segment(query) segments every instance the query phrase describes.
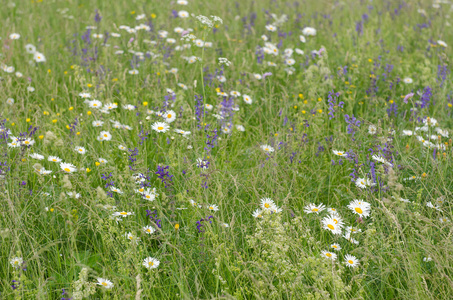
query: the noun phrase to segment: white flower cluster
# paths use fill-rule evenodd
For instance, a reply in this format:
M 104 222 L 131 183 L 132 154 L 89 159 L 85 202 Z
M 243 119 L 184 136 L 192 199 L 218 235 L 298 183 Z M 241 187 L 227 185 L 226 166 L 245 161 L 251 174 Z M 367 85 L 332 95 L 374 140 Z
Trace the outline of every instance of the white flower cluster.
M 271 15 L 275 21 L 274 21 L 272 25 L 278 27 L 282 25 L 284 23 L 288 21 L 288 18 L 286 14 L 284 14 L 280 17 L 279 17 L 275 14 L 271 14 Z
M 211 16 L 212 20 L 207 17 L 202 15 L 199 15 L 195 17 L 200 23 L 206 25 L 210 28 L 214 27 L 215 23 L 217 22 L 223 24 L 223 20 L 220 17 L 216 16 Z
M 198 38 L 195 35 L 191 34 L 187 34 L 185 35 L 180 39 L 185 41 L 187 42 L 191 42 L 196 40 Z
M 223 21 L 220 17 L 216 16 L 211 16 L 211 18 L 212 18 L 214 22 L 220 22 L 218 23 L 223 24 Z
M 231 62 L 226 58 L 218 58 L 219 62 L 219 65 L 225 64 L 226 66 L 230 66 Z

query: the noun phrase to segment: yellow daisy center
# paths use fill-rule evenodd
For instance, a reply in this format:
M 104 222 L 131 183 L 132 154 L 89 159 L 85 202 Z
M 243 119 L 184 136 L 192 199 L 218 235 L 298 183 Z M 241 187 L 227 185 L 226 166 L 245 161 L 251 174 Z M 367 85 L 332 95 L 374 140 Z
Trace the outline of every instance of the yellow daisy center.
M 127 215 L 127 212 L 122 212 L 119 214 L 123 215 Z
M 351 264 L 355 263 L 351 260 L 348 260 L 349 265 L 350 264 Z
M 151 260 L 148 264 L 151 266 L 155 265 L 154 264 Z
M 161 126 L 160 126 L 156 129 L 161 130 L 165 129 Z
M 331 256 L 332 258 L 332 254 L 330 253 L 326 253 L 326 256 L 330 258 Z
M 104 286 L 105 286 L 109 285 L 105 282 L 100 283 Z
M 357 213 L 362 214 L 363 212 L 361 208 L 357 207 L 356 206 L 355 210 Z
M 169 114 L 168 113 L 167 118 L 171 118 L 172 116 L 173 115 Z
M 267 203 L 266 203 L 263 205 L 267 208 L 269 208 L 271 206 Z
M 70 169 L 68 168 L 64 168 L 64 171 L 69 172 L 70 172 Z
M 335 229 L 333 225 L 332 224 L 328 224 L 327 227 L 332 230 L 334 230 Z
M 316 208 L 313 208 L 312 210 L 313 212 L 317 212 L 320 211 Z

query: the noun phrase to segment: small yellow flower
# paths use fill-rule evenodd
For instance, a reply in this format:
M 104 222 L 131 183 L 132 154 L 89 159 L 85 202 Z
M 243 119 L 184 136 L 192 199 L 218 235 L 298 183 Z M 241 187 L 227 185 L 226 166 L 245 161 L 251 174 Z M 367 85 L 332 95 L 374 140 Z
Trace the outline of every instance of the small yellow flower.
M 309 102 L 306 100 L 304 100 L 304 104 L 307 104 Z
M 51 101 L 54 101 L 54 98 L 51 98 Z
M 423 178 L 426 178 L 427 176 L 428 175 L 424 172 L 422 175 Z
M 297 106 L 294 106 L 294 109 L 297 109 Z
M 135 11 L 131 11 L 130 14 L 135 14 Z
M 93 112 L 89 111 L 88 110 L 87 115 L 91 115 L 92 113 Z
M 180 227 L 180 226 L 177 222 L 177 224 L 175 224 L 174 228 L 176 229 L 174 230 L 178 230 Z
M 298 96 L 299 96 L 299 98 L 303 99 L 304 98 L 303 94 L 300 93 Z
M 60 113 L 55 114 L 58 116 L 60 116 Z
M 68 125 L 65 126 L 67 127 L 65 128 L 70 129 L 70 126 Z
M 370 62 L 370 63 L 374 61 L 370 58 L 370 59 L 367 60 Z
M 25 162 L 26 160 L 26 158 L 22 158 L 22 162 Z
M 67 75 L 69 73 L 66 71 L 64 71 L 64 74 Z
M 92 87 L 92 84 L 88 83 L 87 85 L 88 87 Z
M 321 102 L 323 100 L 320 98 L 318 98 L 318 102 Z
M 151 16 L 151 18 L 154 18 L 152 19 L 156 18 L 156 14 L 152 13 Z
M 448 103 L 448 107 L 450 107 L 450 109 L 453 105 L 450 103 Z
M 113 78 L 112 81 L 114 82 L 118 81 L 118 78 Z
M 75 65 L 71 65 L 70 68 L 73 69 L 75 68 Z
M 57 119 L 53 119 L 52 121 L 54 124 L 57 123 L 58 120 Z
M 322 114 L 321 113 L 324 111 L 322 109 L 318 109 L 318 113 Z
M 274 136 L 278 136 L 278 133 L 275 133 Z
M 148 105 L 148 102 L 143 102 L 143 105 L 146 106 Z
M 389 100 L 389 103 L 392 104 L 395 102 L 393 100 Z
M 345 85 L 349 85 L 349 82 L 347 81 L 345 81 Z
M 95 165 L 98 166 L 101 164 L 99 162 L 95 162 Z
M 46 71 L 49 73 L 51 73 L 51 70 L 49 69 Z
M 39 139 L 43 139 L 44 137 L 45 136 L 41 135 L 40 134 Z
M 51 208 L 50 211 L 53 212 L 54 210 L 54 208 Z
M 91 172 L 91 169 L 87 168 L 86 167 L 86 171 L 87 173 Z
M 26 122 L 30 122 L 30 118 L 28 118 L 27 117 Z
M 11 126 L 15 126 L 15 125 L 14 121 L 12 124 L 11 122 Z
M 74 108 L 71 106 L 69 109 L 69 111 L 72 111 Z
M 307 112 L 304 110 L 301 111 L 303 115 L 304 114 Z
M 160 76 L 160 72 L 155 73 L 158 75 L 156 76 Z
M 80 132 L 75 133 L 78 135 L 80 135 Z

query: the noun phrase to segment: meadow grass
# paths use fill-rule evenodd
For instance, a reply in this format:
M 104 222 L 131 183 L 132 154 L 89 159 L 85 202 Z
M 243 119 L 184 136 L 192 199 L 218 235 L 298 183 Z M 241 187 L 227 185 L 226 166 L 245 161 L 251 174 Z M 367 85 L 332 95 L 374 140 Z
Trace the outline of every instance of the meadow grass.
M 452 107 L 450 2 L 358 1 L 187 1 L 150 1 L 26 0 L 6 2 L 1 9 L 0 148 L 0 299 L 450 299 L 453 291 L 452 186 Z

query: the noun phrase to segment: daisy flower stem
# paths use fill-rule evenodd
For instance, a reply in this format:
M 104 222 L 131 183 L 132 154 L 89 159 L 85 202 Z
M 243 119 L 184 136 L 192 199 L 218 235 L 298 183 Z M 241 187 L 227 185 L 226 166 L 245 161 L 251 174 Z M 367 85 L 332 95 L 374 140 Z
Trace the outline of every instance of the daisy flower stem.
M 201 61 L 200 68 L 201 80 L 203 92 L 202 106 L 203 108 L 205 107 L 205 103 L 204 102 L 206 98 L 204 80 L 203 70 L 204 54 L 204 49 L 205 47 L 203 45 L 202 50 Z M 203 31 L 203 41 L 205 40 L 206 32 L 207 31 Z M 202 120 L 202 126 L 204 126 L 204 115 L 203 113 Z

